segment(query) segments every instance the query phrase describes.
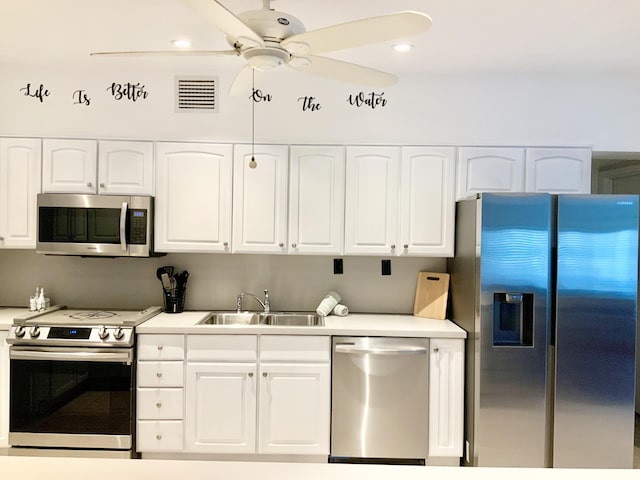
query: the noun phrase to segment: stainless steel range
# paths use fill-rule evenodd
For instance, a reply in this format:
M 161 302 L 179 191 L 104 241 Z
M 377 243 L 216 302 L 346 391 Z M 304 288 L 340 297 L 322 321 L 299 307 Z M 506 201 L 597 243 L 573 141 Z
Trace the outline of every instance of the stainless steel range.
M 71 453 L 111 456 L 133 456 L 135 417 L 135 327 L 161 312 L 161 307 L 157 306 L 138 311 L 71 309 L 61 308 L 16 318 L 6 341 L 10 344 L 10 418 L 9 433 L 10 453 L 25 454 L 51 454 L 61 450 Z

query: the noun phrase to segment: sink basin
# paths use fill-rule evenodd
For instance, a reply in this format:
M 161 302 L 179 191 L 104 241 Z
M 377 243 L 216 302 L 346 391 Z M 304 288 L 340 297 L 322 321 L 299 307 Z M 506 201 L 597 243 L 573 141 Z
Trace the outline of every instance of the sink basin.
M 202 325 L 255 325 L 260 323 L 260 314 L 252 312 L 213 312 L 198 323 Z
M 200 325 L 258 325 L 281 326 L 324 326 L 324 318 L 313 313 L 281 312 L 275 312 L 267 314 L 260 312 L 213 312 L 199 322 Z

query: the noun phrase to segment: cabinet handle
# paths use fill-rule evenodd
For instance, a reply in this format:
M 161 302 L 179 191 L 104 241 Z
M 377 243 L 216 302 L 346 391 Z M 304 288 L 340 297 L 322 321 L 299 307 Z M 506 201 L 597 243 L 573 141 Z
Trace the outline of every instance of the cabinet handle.
M 296 247 L 297 249 L 297 245 L 296 243 L 292 243 L 291 246 L 291 247 L 295 249 Z
M 157 344 L 157 348 L 159 351 L 163 350 L 163 345 L 159 344 L 158 346 Z
M 224 242 L 223 245 L 226 249 L 228 246 L 228 242 Z
M 249 372 L 248 375 L 248 377 L 252 378 L 254 374 L 252 373 L 254 372 Z
M 409 246 L 408 244 L 404 244 L 403 247 L 406 251 L 407 250 Z
M 157 404 L 156 402 L 156 407 L 159 408 L 161 408 L 162 407 L 162 403 L 158 402 Z
M 162 435 L 161 434 L 157 434 L 156 437 L 157 440 L 161 440 L 162 439 Z
M 105 188 L 105 184 L 104 183 L 100 183 L 100 187 L 103 188 Z
M 437 347 L 436 347 L 433 349 L 434 353 L 438 353 L 439 352 L 439 348 Z
M 279 247 L 282 248 L 284 247 L 284 243 L 279 243 Z
M 266 378 L 268 375 L 268 373 L 267 372 L 263 372 L 262 375 L 262 376 Z
M 391 246 L 391 250 L 395 250 L 396 246 L 397 245 L 391 245 L 390 248 Z
M 158 377 L 156 378 L 161 378 L 162 376 L 162 372 L 157 372 L 156 376 Z
M 87 182 L 87 187 L 92 187 L 92 182 Z

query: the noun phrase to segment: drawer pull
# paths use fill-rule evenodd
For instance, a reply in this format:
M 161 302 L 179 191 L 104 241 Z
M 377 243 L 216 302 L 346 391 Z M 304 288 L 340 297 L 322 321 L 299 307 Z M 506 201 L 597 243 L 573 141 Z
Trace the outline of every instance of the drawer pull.
M 157 347 L 157 348 L 159 351 L 163 350 L 163 345 L 159 344 Z
M 267 372 L 263 372 L 262 374 L 264 378 L 265 376 L 265 379 L 268 375 Z
M 157 434 L 156 437 L 157 440 L 161 440 L 162 439 L 162 435 L 161 434 Z
M 156 407 L 159 408 L 161 408 L 162 407 L 162 403 L 158 402 L 157 404 L 156 402 Z
M 161 378 L 162 376 L 162 372 L 157 372 L 156 374 L 157 378 Z
M 248 375 L 248 377 L 252 378 L 254 374 L 251 372 L 249 372 Z

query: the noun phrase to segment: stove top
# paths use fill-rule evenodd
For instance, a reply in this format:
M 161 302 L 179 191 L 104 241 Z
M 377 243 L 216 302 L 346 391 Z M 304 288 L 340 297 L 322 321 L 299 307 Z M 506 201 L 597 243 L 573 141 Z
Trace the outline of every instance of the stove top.
M 23 316 L 14 318 L 14 325 L 56 325 L 79 326 L 91 325 L 106 326 L 137 326 L 161 312 L 161 307 L 157 306 L 149 307 L 141 311 L 123 310 L 74 309 L 70 309 L 65 306 L 55 306 L 41 312 L 30 312 Z

